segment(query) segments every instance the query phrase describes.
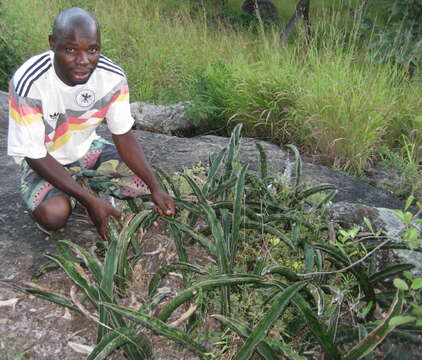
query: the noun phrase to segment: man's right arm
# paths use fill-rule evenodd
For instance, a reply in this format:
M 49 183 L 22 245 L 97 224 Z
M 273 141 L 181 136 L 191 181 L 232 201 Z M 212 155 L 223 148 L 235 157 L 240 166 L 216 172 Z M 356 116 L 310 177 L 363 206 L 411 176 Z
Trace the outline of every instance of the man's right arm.
M 33 170 L 45 180 L 52 184 L 53 186 L 78 200 L 83 206 L 85 206 L 91 219 L 96 227 L 98 232 L 103 239 L 105 239 L 106 229 L 109 215 L 121 220 L 121 215 L 118 211 L 105 201 L 92 195 L 76 182 L 63 166 L 48 153 L 44 158 L 34 159 L 26 157 L 25 159 Z

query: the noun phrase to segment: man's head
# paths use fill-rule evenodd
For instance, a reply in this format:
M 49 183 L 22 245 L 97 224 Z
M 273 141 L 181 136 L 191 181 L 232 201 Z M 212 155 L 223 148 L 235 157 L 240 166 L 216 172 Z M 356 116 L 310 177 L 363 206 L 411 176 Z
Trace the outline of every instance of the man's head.
M 54 61 L 54 67 L 57 75 L 64 83 L 70 86 L 86 83 L 97 65 L 99 59 L 101 42 L 100 39 L 100 32 L 97 20 L 88 12 L 80 8 L 74 7 L 63 11 L 57 17 L 54 22 L 53 31 L 49 38 L 50 47 L 55 54 Z

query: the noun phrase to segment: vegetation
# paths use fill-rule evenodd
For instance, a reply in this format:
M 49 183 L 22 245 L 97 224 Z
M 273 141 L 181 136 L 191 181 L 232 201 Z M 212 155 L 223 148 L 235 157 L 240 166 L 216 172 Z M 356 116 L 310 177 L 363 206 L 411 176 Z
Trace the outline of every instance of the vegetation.
M 326 221 L 323 214 L 325 205 L 336 192 L 330 184 L 306 188 L 301 182 L 301 161 L 296 147 L 290 146 L 294 156 L 291 170 L 283 175 L 274 172 L 268 166 L 265 152 L 257 142 L 259 161 L 256 173 L 238 161 L 241 125 L 234 128 L 229 145 L 213 158 L 203 177 L 194 177 L 184 174 L 176 181 L 159 170 L 161 182 L 174 197 L 180 211 L 177 218 L 163 217 L 173 235 L 179 260 L 159 268 L 149 281 L 149 299 L 136 310 L 127 306 L 133 269 L 143 252 L 135 231 L 139 228 L 148 229 L 157 218 L 156 211 L 139 211 L 122 225 L 114 221 L 109 226 L 107 249 L 104 259 L 100 262 L 90 253 L 76 244 L 53 237 L 58 246 L 59 255 L 47 255 L 51 261 L 42 270 L 60 267 L 75 283 L 69 297 L 26 284 L 4 281 L 0 283 L 59 304 L 87 316 L 98 323 L 97 345 L 87 359 L 103 359 L 120 347 L 128 359 L 153 359 L 153 349 L 146 329 L 178 343 L 203 359 L 250 359 L 254 354 L 265 359 L 304 359 L 308 357 L 333 359 L 371 359 L 376 348 L 388 336 L 396 335 L 421 346 L 420 341 L 413 334 L 421 331 L 422 279 L 411 274 L 412 264 L 394 264 L 383 268 L 374 259 L 374 252 L 395 248 L 414 249 L 415 240 L 420 235 L 415 223 L 422 222 L 407 211 L 415 200 L 410 197 L 404 210 L 398 213 L 409 226 L 405 235 L 408 248 L 384 236 L 367 221 L 368 232 L 362 234 L 359 228 L 346 230 L 334 226 Z M 177 295 L 169 299 L 157 290 L 161 281 L 174 271 L 182 273 L 183 283 Z M 193 241 L 201 245 L 212 259 L 206 266 L 197 264 L 198 258 L 189 258 L 187 249 Z M 211 334 L 204 334 L 203 327 L 212 317 L 221 323 L 221 328 L 215 328 Z M 174 321 L 177 310 L 183 306 L 190 307 L 179 319 Z M 190 187 L 188 195 L 182 191 L 186 184 Z
M 314 156 L 322 162 L 353 173 L 361 173 L 370 165 L 379 160 L 386 147 L 402 157 L 408 143 L 415 148 L 416 162 L 409 165 L 418 169 L 420 156 L 422 101 L 420 96 L 421 88 L 420 1 L 378 0 L 370 3 L 353 0 L 311 0 L 312 37 L 306 40 L 299 22 L 288 43 L 280 47 L 279 38 L 285 24 L 294 12 L 296 1 L 272 1 L 277 8 L 279 22 L 272 25 L 250 20 L 241 10 L 243 2 L 239 0 L 215 1 L 210 0 L 177 2 L 171 0 L 147 1 L 87 1 L 67 0 L 44 2 L 36 0 L 2 2 L 1 22 L 4 46 L 14 50 L 18 60 L 47 49 L 47 35 L 50 31 L 52 20 L 61 9 L 73 5 L 82 6 L 94 12 L 102 24 L 103 52 L 122 65 L 128 75 L 133 100 L 157 101 L 161 103 L 191 100 L 191 115 L 197 121 L 206 121 L 211 127 L 228 134 L 236 123 L 244 123 L 247 135 L 269 139 L 277 143 L 294 143 L 303 151 Z M 405 195 L 415 194 L 415 186 L 406 187 Z M 417 175 L 417 185 L 422 182 Z M 2 57 L 7 51 L 1 50 Z
M 421 51 L 420 0 L 378 0 L 373 2 L 313 0 L 311 11 L 311 38 L 299 24 L 287 43 L 280 47 L 280 33 L 294 12 L 296 1 L 274 1 L 279 13 L 263 22 L 258 15 L 240 13 L 243 1 L 192 1 L 76 0 L 45 1 L 35 0 L 15 0 L 0 3 L 0 88 L 6 91 L 8 78 L 22 59 L 47 49 L 47 38 L 53 19 L 61 9 L 71 6 L 81 6 L 93 12 L 101 22 L 104 53 L 119 63 L 127 71 L 133 100 L 168 102 L 190 100 L 190 114 L 197 121 L 207 121 L 212 128 L 224 133 L 232 133 L 229 146 L 209 162 L 209 168 L 201 169 L 201 176 L 192 176 L 192 172 L 171 177 L 158 169 L 162 184 L 174 197 L 180 212 L 176 218 L 162 218 L 175 240 L 178 260 L 157 270 L 150 280 L 148 301 L 137 309 L 129 308 L 124 300 L 130 296 L 132 272 L 143 253 L 137 234 L 139 227 L 146 231 L 157 218 L 155 211 L 139 211 L 134 203 L 127 203 L 134 213 L 125 224 L 114 222 L 110 224 L 105 257 L 100 261 L 80 246 L 54 237 L 60 254 L 48 254 L 49 261 L 41 272 L 61 268 L 74 283 L 70 296 L 48 292 L 37 287 L 6 281 L 2 284 L 51 301 L 86 315 L 98 324 L 97 346 L 87 359 L 104 359 L 119 348 L 128 359 L 152 359 L 153 355 L 150 334 L 155 333 L 174 341 L 204 359 L 303 359 L 308 357 L 332 359 L 374 359 L 379 345 L 387 337 L 398 337 L 413 344 L 422 345 L 416 336 L 422 329 L 422 279 L 410 272 L 412 264 L 395 264 L 382 267 L 375 259 L 374 254 L 394 248 L 419 251 L 420 221 L 409 209 L 421 198 L 420 147 L 422 142 Z M 241 127 L 241 122 L 246 134 L 280 143 L 293 143 L 322 162 L 350 172 L 361 173 L 374 161 L 382 160 L 404 175 L 399 194 L 408 198 L 405 209 L 396 213 L 407 226 L 402 245 L 383 235 L 367 221 L 367 229 L 340 229 L 324 219 L 324 207 L 336 192 L 331 185 L 305 187 L 301 182 L 301 163 L 296 146 L 289 146 L 295 157 L 291 170 L 282 175 L 269 170 L 264 149 L 257 143 L 260 161 L 256 172 L 238 161 Z M 169 299 L 157 292 L 161 281 L 174 271 L 182 273 L 183 286 L 175 297 Z M 200 266 L 186 251 L 193 242 L 200 244 L 212 260 L 207 266 Z M 200 328 L 212 318 L 222 324 L 206 334 Z M 172 321 L 183 308 L 189 308 L 184 322 Z

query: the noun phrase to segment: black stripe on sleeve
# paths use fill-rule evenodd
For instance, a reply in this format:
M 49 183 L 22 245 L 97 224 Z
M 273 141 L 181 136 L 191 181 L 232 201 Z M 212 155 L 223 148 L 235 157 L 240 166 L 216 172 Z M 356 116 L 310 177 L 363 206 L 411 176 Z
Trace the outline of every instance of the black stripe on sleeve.
M 115 68 L 117 70 L 122 71 L 120 72 L 124 73 L 123 69 L 111 60 L 103 55 L 101 55 L 100 58 L 99 63 L 104 63 L 102 64 L 109 65 L 111 67 Z
M 50 54 L 48 53 L 42 56 L 38 59 L 29 67 L 28 68 L 20 78 L 15 89 L 16 89 L 17 92 L 19 88 L 23 80 L 24 81 L 25 81 L 27 76 L 30 71 L 45 59 L 45 58 L 50 56 Z
M 28 96 L 30 89 L 35 81 L 51 68 L 52 64 L 50 63 L 45 69 L 40 72 L 39 73 L 36 77 L 31 80 L 24 95 L 24 97 Z
M 97 68 L 106 70 L 107 71 L 117 74 L 125 78 L 125 77 L 124 73 L 123 73 L 119 71 L 117 71 L 111 68 L 106 67 L 101 65 L 97 65 Z
M 123 72 L 123 69 L 110 60 L 109 60 L 106 58 L 100 58 L 100 59 L 99 63 L 110 66 L 111 67 L 122 72 Z
M 49 69 L 51 66 L 51 60 L 47 59 L 40 65 L 34 69 L 31 73 L 26 76 L 24 81 L 22 83 L 20 88 L 16 91 L 19 96 L 22 96 L 25 87 L 28 81 L 30 81 L 31 86 L 33 82 L 31 78 L 35 77 L 37 79 L 39 78 L 38 73 L 40 72 L 44 73 L 45 71 L 44 70 L 45 68 Z M 27 90 L 26 93 L 28 92 Z

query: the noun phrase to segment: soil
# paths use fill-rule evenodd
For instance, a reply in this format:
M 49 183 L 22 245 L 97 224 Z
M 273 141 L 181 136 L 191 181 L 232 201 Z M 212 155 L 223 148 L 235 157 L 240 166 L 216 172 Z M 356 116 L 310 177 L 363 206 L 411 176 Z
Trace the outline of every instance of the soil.
M 79 353 L 72 347 L 72 343 L 94 347 L 97 325 L 93 321 L 84 316 L 39 298 L 27 295 L 6 287 L 0 286 L 0 360 L 19 359 L 55 359 L 78 360 L 86 358 L 86 353 Z M 149 281 L 158 268 L 171 262 L 177 261 L 177 255 L 173 240 L 166 232 L 163 224 L 157 224 L 148 232 L 139 236 L 141 246 L 145 254 L 136 264 L 126 297 L 121 303 L 133 309 L 149 301 L 148 290 Z M 2 263 L 0 267 L 2 271 L 12 262 L 20 265 L 13 268 L 8 277 L 15 283 L 29 282 L 36 269 L 44 262 L 37 253 L 36 265 L 33 256 L 17 257 L 15 245 L 9 243 L 9 247 L 0 248 Z M 99 238 L 94 228 L 83 214 L 73 215 L 69 223 L 61 234 L 62 238 L 77 243 L 87 249 L 94 247 Z M 157 360 L 184 359 L 189 360 L 198 359 L 198 357 L 163 338 L 145 330 L 145 334 L 151 339 Z M 59 269 L 42 276 L 34 281 L 37 285 L 69 297 L 72 281 Z M 175 296 L 181 284 L 181 274 L 171 273 L 160 285 L 159 291 L 168 293 L 168 298 Z M 189 245 L 188 250 L 189 257 L 196 260 L 196 264 L 204 264 L 209 261 L 207 254 L 199 245 Z M 41 233 L 46 248 L 55 252 L 48 236 Z M 188 309 L 181 307 L 173 315 L 169 322 L 174 320 Z M 124 359 L 122 354 L 116 353 L 109 359 Z M 35 235 L 39 236 L 41 231 L 35 230 Z M 14 304 L 9 304 L 8 300 L 12 302 L 16 299 Z

